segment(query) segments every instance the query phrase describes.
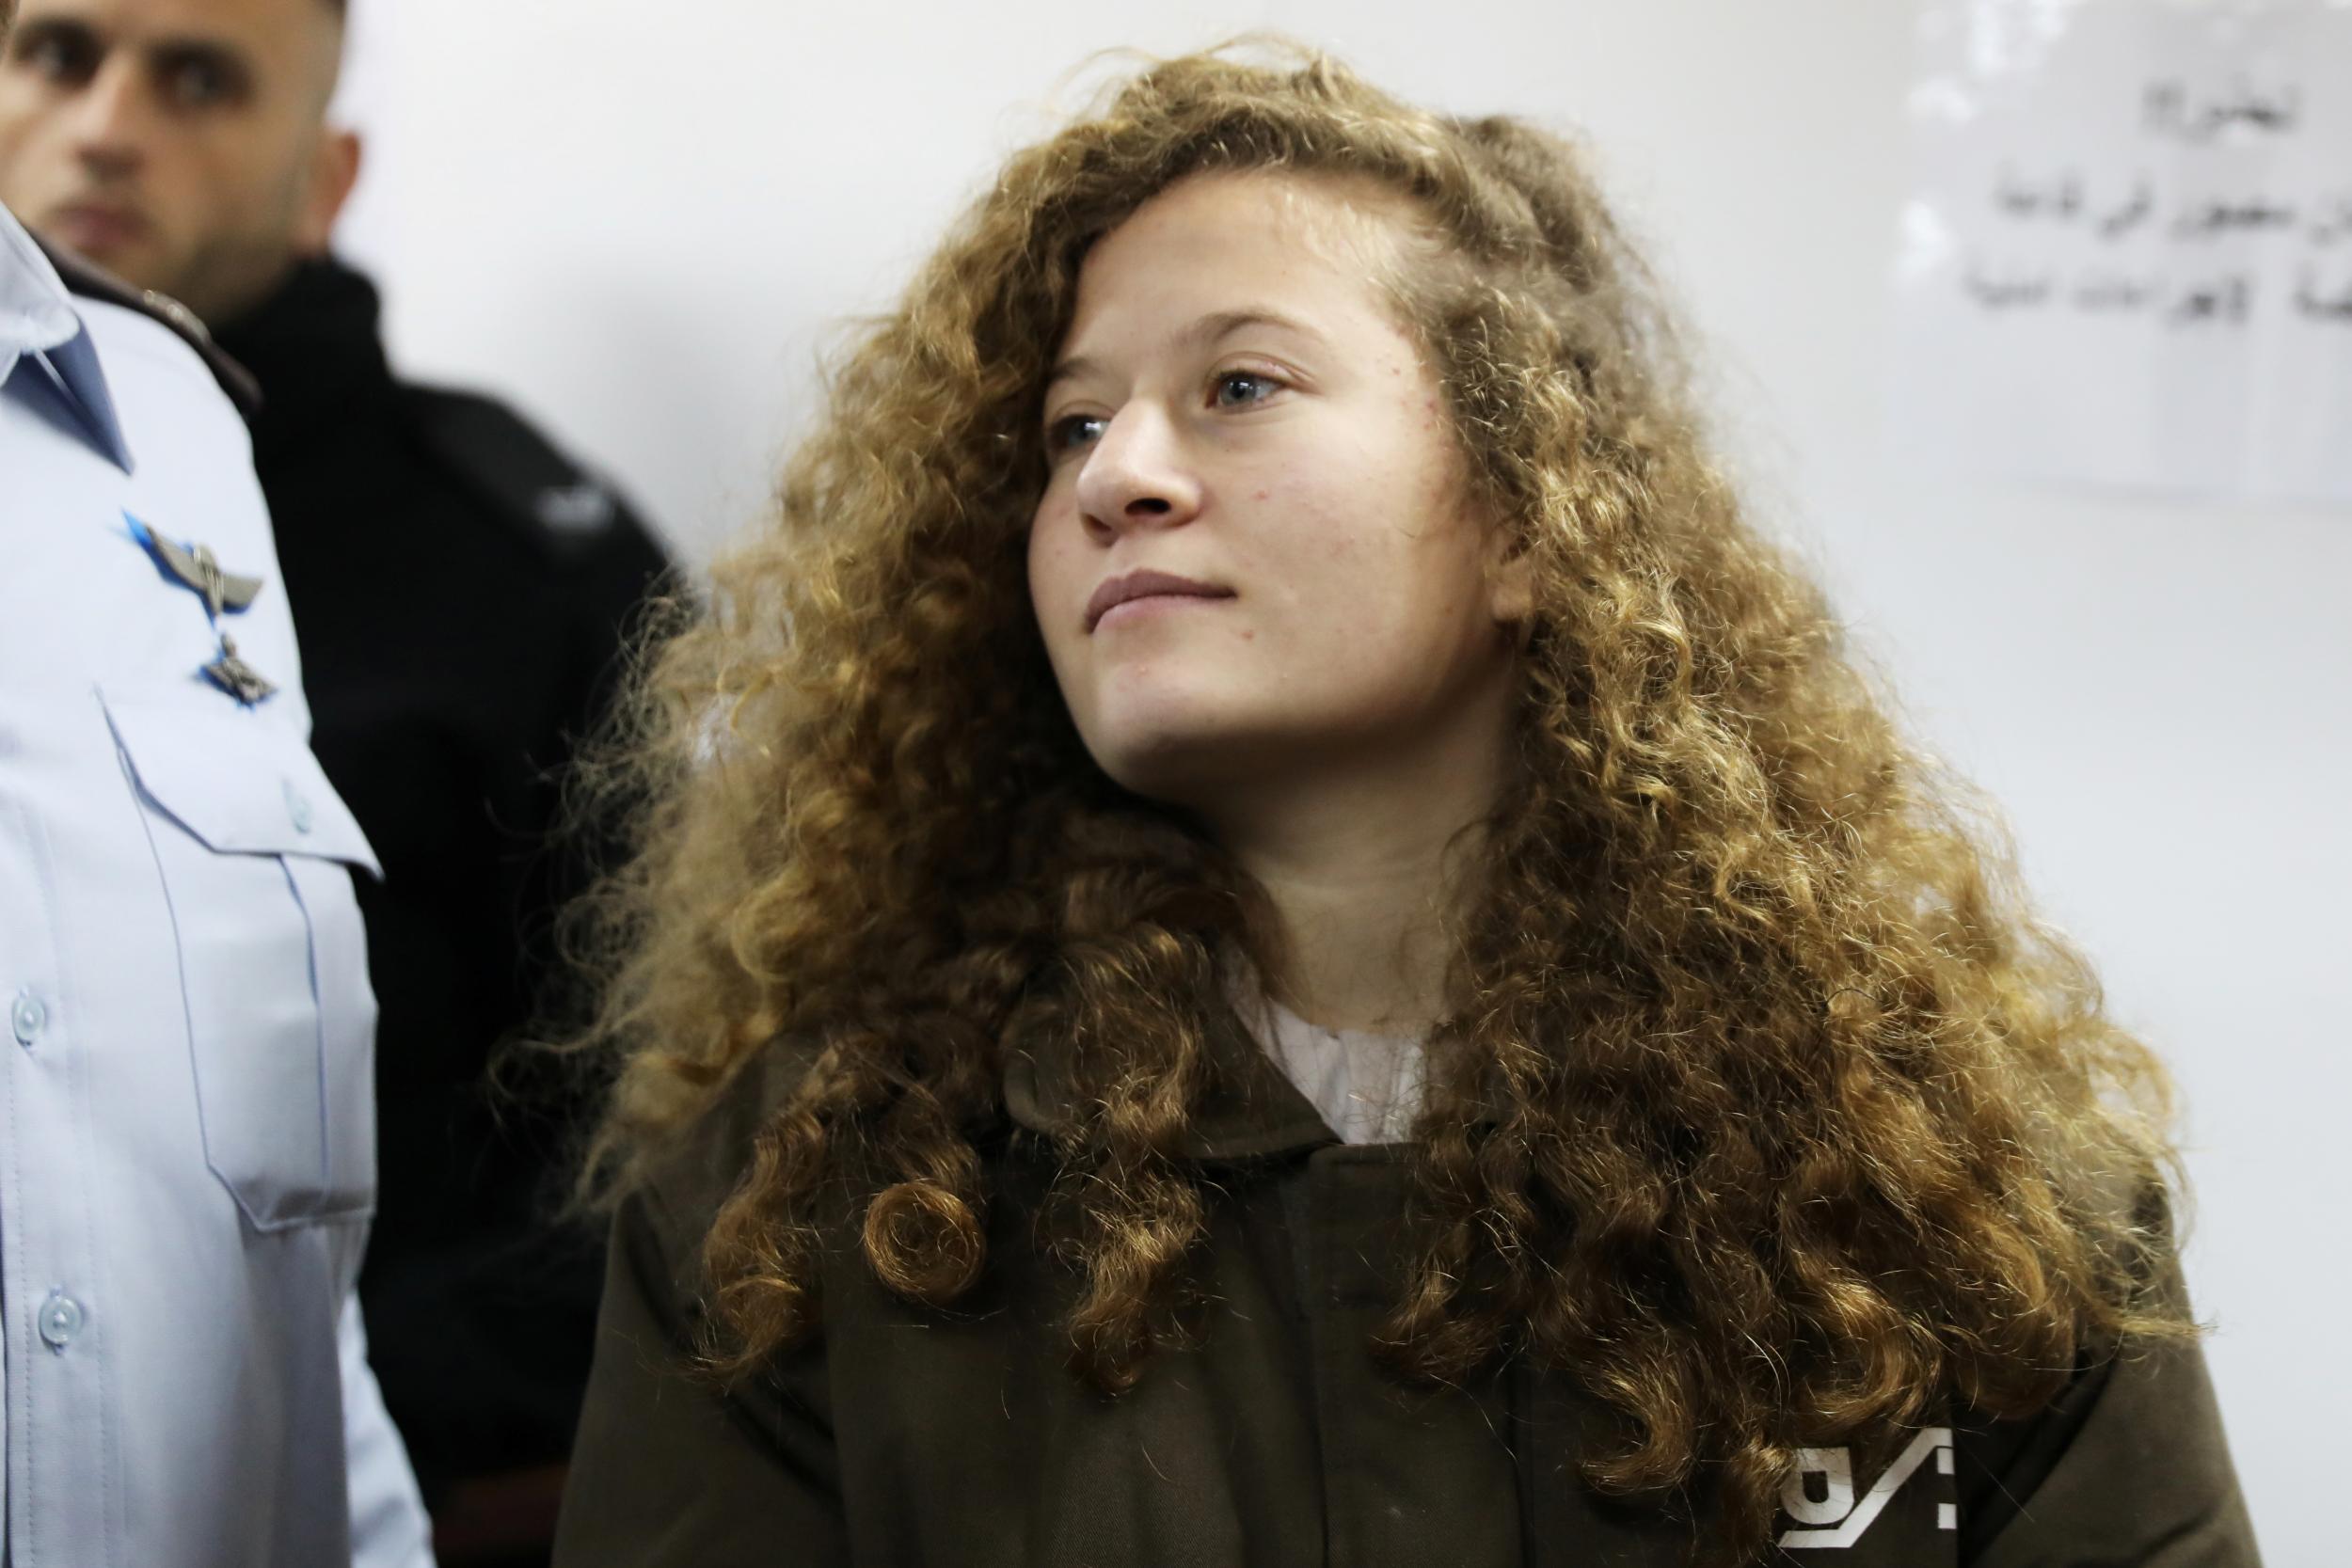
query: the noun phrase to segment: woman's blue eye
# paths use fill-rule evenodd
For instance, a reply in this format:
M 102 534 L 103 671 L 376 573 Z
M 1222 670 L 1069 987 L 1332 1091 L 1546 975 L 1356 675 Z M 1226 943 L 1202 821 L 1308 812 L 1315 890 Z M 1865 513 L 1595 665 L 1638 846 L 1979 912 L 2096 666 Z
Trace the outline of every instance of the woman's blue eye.
M 1263 401 L 1279 388 L 1279 383 L 1268 376 L 1248 372 L 1232 372 L 1218 376 L 1216 383 L 1215 401 L 1219 407 L 1248 406 Z
M 1106 422 L 1100 415 L 1072 415 L 1055 421 L 1047 429 L 1047 447 L 1050 454 L 1058 454 L 1089 444 L 1099 438 Z

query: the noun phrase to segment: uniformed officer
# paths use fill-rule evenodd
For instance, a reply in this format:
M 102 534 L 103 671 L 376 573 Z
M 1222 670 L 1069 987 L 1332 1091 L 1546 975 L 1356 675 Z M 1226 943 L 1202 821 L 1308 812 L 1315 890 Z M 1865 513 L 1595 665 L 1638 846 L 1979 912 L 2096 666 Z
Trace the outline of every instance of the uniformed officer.
M 482 1078 L 495 1043 L 528 1021 L 552 970 L 548 911 L 579 881 L 578 859 L 548 848 L 560 769 L 603 704 L 625 626 L 664 562 L 617 497 L 493 401 L 402 383 L 387 369 L 372 286 L 325 252 L 359 160 L 357 141 L 326 123 L 344 24 L 335 0 L 23 0 L 17 37 L 0 73 L 0 190 L 34 230 L 192 305 L 262 383 L 253 441 L 300 641 L 319 757 L 381 856 L 386 878 L 359 889 L 382 1017 L 378 1054 L 382 1195 L 361 1289 L 378 1376 L 437 1515 L 446 1562 L 547 1538 L 589 1355 L 600 1263 L 543 1224 L 555 1139 L 529 1117 L 501 1115 Z
M 14 1568 L 242 1568 L 430 1564 L 425 1514 L 370 1370 L 355 1291 L 376 1186 L 370 1046 L 374 1015 L 352 872 L 375 873 L 369 843 L 312 756 L 294 626 L 240 416 L 173 312 L 47 255 L 0 206 L 0 1559 Z

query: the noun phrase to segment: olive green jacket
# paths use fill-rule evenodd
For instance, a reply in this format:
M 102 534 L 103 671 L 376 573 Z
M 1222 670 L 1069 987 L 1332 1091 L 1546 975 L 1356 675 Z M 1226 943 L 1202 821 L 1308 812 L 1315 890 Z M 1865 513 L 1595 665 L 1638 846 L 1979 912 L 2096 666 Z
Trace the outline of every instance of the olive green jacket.
M 1470 1387 L 1432 1391 L 1401 1385 L 1369 1353 L 1375 1326 L 1396 1298 L 1406 1173 L 1403 1148 L 1345 1147 L 1237 1028 L 1221 1047 L 1248 1085 L 1200 1117 L 1191 1151 L 1212 1178 L 1210 1227 L 1194 1265 L 1214 1307 L 1196 1349 L 1162 1355 L 1129 1393 L 1102 1397 L 1073 1376 L 1058 1315 L 1069 1286 L 1034 1242 L 1031 1218 L 1053 1172 L 1041 1137 L 1066 1116 L 1067 1096 L 1025 1059 L 1006 1073 L 1007 1130 L 984 1150 L 994 1180 L 989 1271 L 964 1308 L 946 1314 L 913 1307 L 882 1289 L 850 1245 L 828 1255 L 822 1338 L 724 1395 L 681 1371 L 701 1326 L 697 1248 L 739 1171 L 765 1097 L 740 1088 L 675 1170 L 629 1197 L 616 1218 L 600 1336 L 555 1554 L 559 1568 L 935 1565 L 952 1568 L 1238 1568 L 1242 1565 L 1679 1568 L 1692 1553 L 1690 1523 L 1599 1498 L 1577 1479 L 1574 1459 L 1592 1406 L 1564 1380 L 1515 1365 Z M 2090 1369 L 2047 1414 L 2026 1423 L 1956 1420 L 1920 1428 L 1886 1466 L 1821 1449 L 1785 1496 L 1775 1561 L 1832 1568 L 2250 1568 L 2258 1560 L 2201 1354 L 2185 1344 Z

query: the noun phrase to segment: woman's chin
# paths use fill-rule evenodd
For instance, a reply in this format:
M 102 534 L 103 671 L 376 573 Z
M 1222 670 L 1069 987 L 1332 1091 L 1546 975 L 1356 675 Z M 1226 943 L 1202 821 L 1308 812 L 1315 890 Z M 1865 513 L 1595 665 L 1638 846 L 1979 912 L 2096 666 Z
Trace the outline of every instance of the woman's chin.
M 1107 756 L 1098 753 L 1097 762 L 1110 778 L 1128 792 L 1168 804 L 1191 805 L 1215 776 L 1212 757 L 1199 748 L 1168 741 L 1157 745 L 1120 750 Z
M 1113 736 L 1088 738 L 1095 761 L 1112 780 L 1130 792 L 1169 804 L 1199 807 L 1212 802 L 1225 791 L 1245 785 L 1253 769 L 1252 757 L 1263 754 L 1263 738 L 1243 735 L 1222 724 L 1159 724 L 1123 728 Z

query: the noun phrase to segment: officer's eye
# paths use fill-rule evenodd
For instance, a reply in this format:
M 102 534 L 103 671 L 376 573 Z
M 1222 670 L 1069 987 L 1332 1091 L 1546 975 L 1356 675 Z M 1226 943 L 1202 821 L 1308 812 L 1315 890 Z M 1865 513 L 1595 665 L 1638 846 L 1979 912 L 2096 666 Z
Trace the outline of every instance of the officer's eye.
M 12 54 L 14 64 L 51 85 L 72 88 L 87 83 L 96 73 L 104 53 L 99 40 L 88 28 L 71 23 L 29 24 L 19 32 Z
M 157 73 L 165 101 L 175 109 L 199 110 L 242 102 L 249 93 L 250 75 L 239 62 L 225 52 L 205 46 L 172 51 L 157 62 Z
M 1244 407 L 1263 403 L 1280 389 L 1283 384 L 1269 374 L 1248 371 L 1234 371 L 1220 373 L 1214 382 L 1213 402 L 1219 408 Z

